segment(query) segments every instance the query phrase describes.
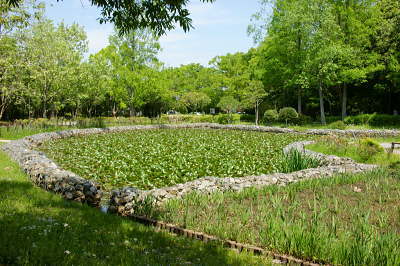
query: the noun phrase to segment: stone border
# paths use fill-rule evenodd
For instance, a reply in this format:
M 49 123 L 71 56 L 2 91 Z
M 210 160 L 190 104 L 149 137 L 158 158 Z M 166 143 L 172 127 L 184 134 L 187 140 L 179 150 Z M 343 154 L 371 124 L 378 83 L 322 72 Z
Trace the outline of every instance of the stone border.
M 103 194 L 99 184 L 93 181 L 87 180 L 71 172 L 60 168 L 43 153 L 34 149 L 46 141 L 70 137 L 94 134 L 110 133 L 136 130 L 193 128 L 239 130 L 276 133 L 293 133 L 309 135 L 328 135 L 332 134 L 350 136 L 373 136 L 384 137 L 400 135 L 400 131 L 396 130 L 345 130 L 315 129 L 300 131 L 284 128 L 243 125 L 223 125 L 211 123 L 194 123 L 192 124 L 158 125 L 113 127 L 101 129 L 96 128 L 88 129 L 79 129 L 37 134 L 5 144 L 3 150 L 14 159 L 29 176 L 32 182 L 45 189 L 60 194 L 67 199 L 87 203 L 94 206 L 99 206 Z M 373 168 L 372 166 L 350 163 L 342 164 L 343 159 L 338 158 L 341 163 L 333 162 L 323 167 L 303 170 L 298 172 L 287 174 L 276 174 L 235 178 L 227 178 L 207 177 L 170 187 L 147 191 L 143 191 L 133 188 L 124 188 L 113 191 L 110 200 L 110 210 L 115 211 L 123 215 L 130 215 L 134 213 L 134 206 L 150 196 L 158 202 L 162 202 L 173 197 L 179 197 L 192 191 L 204 192 L 209 193 L 215 191 L 237 191 L 249 187 L 258 187 L 275 184 L 280 185 L 285 185 L 299 180 L 331 176 L 336 173 L 349 172 L 359 172 Z M 304 145 L 295 142 L 296 147 L 304 151 Z M 330 156 L 318 155 L 331 161 Z

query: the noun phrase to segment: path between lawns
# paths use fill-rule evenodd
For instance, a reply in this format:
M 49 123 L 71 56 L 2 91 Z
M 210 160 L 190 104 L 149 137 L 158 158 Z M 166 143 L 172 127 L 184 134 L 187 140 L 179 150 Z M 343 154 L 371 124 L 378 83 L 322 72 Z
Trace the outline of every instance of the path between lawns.
M 12 141 L 10 140 L 8 140 L 0 139 L 0 143 L 7 143 Z

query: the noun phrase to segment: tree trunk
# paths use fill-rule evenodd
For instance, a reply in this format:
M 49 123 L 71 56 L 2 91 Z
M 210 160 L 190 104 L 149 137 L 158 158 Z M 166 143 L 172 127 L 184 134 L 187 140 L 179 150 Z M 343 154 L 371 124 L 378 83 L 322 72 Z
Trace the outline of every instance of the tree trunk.
M 260 103 L 256 102 L 255 107 L 255 125 L 258 126 L 258 122 L 259 118 L 258 120 L 259 114 L 259 104 Z
M 346 118 L 347 114 L 347 86 L 345 83 L 343 87 L 342 100 L 342 120 L 344 120 Z
M 131 103 L 129 109 L 129 113 L 130 117 L 132 117 L 136 116 L 136 113 L 134 108 L 132 104 Z
M 297 104 L 298 114 L 301 114 L 302 112 L 302 99 L 301 92 L 300 90 L 298 91 Z
M 324 105 L 323 94 L 322 85 L 320 82 L 319 91 L 320 108 L 321 119 L 321 123 L 324 125 L 326 125 L 325 113 L 324 109 Z

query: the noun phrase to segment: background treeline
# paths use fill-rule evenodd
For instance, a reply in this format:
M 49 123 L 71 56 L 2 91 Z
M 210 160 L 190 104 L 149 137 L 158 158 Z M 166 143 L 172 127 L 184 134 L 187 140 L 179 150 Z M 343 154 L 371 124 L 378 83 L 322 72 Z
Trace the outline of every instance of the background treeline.
M 86 57 L 88 46 L 85 31 L 78 25 L 55 24 L 44 16 L 44 6 L 28 0 L 18 8 L 12 8 L 3 3 L 0 4 L 0 120 L 45 117 L 143 116 L 154 117 L 173 109 L 181 113 L 210 112 L 210 108 L 227 113 L 242 112 L 255 115 L 256 119 L 263 117 L 265 110 L 279 110 L 285 107 L 295 107 L 298 113 L 326 122 L 325 115 L 343 117 L 363 113 L 381 113 L 392 114 L 400 110 L 400 2 L 396 0 L 363 1 L 351 0 L 262 0 L 263 9 L 252 17 L 254 24 L 249 27 L 249 31 L 258 42 L 258 46 L 245 53 L 229 54 L 212 59 L 208 68 L 195 63 L 172 68 L 166 67 L 156 58 L 161 48 L 157 37 L 150 30 L 135 30 L 123 35 L 115 34 L 110 37 L 108 46 L 97 53 Z M 272 8 L 272 12 L 264 12 Z

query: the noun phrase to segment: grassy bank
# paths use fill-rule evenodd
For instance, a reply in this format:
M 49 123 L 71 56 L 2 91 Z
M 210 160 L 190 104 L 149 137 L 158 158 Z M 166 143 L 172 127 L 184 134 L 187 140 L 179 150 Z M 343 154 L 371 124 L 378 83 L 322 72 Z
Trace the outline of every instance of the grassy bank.
M 158 232 L 129 220 L 112 215 L 103 214 L 99 210 L 73 202 L 67 202 L 60 197 L 33 186 L 15 163 L 11 162 L 5 154 L 0 151 L 0 264 L 39 265 L 185 265 L 189 264 L 202 265 L 269 265 L 270 259 L 263 257 L 256 257 L 245 253 L 240 254 L 224 249 L 220 246 L 203 243 L 174 236 L 168 233 Z
M 210 195 L 191 194 L 182 200 L 170 200 L 164 207 L 154 210 L 147 215 L 191 229 L 203 231 L 221 237 L 260 246 L 283 253 L 288 253 L 305 259 L 344 265 L 400 265 L 400 180 L 399 169 L 380 169 L 374 172 L 358 175 L 348 175 L 327 179 L 306 181 L 284 187 L 271 186 L 260 190 L 249 189 L 240 193 L 217 193 Z

